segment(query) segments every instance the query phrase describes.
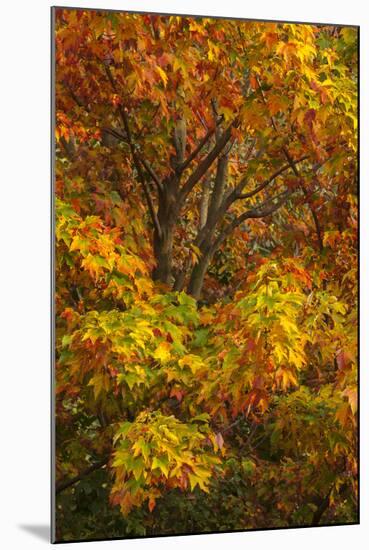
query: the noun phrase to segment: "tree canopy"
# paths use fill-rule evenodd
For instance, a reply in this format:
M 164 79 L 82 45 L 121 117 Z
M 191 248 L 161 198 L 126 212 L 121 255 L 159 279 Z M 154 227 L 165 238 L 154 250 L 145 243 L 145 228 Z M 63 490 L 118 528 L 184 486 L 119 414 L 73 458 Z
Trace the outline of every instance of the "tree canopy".
M 219 19 L 56 8 L 55 13 L 55 82 L 56 404 L 56 540 L 72 540 L 357 522 L 357 29 L 353 27 Z

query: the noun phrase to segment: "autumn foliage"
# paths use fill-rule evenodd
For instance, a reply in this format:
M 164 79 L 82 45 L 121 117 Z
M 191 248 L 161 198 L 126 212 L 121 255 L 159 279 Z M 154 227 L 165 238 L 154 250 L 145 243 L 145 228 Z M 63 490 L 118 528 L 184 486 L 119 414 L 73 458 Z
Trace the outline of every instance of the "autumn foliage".
M 56 8 L 55 13 L 55 90 L 56 398 L 56 540 L 72 540 L 357 522 L 357 28 L 336 26 L 242 21 Z

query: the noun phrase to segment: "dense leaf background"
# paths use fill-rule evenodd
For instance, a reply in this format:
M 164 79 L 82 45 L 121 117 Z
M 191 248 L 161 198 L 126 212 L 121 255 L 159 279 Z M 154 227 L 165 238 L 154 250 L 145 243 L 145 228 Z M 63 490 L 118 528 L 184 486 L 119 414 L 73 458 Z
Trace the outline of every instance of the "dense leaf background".
M 357 32 L 355 28 L 57 9 L 55 25 L 56 57 L 56 471 L 56 540 L 73 540 L 357 522 L 357 165 Z

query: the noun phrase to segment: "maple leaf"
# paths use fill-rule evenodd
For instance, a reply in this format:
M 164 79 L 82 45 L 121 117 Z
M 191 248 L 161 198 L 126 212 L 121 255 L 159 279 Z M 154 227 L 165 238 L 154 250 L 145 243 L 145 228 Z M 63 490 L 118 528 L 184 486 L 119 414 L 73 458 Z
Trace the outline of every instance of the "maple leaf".
M 166 87 L 168 82 L 168 77 L 164 70 L 159 66 L 157 66 L 156 69 L 160 77 L 164 84 L 164 87 Z
M 167 342 L 161 342 L 153 354 L 153 357 L 163 363 L 167 363 L 170 360 L 171 356 L 171 347 L 169 343 Z

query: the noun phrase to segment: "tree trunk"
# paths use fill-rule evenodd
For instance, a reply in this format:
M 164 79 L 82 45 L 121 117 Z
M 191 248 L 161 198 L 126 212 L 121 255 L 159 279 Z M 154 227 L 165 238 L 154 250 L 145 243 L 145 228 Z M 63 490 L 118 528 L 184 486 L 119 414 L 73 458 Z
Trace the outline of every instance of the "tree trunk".
M 164 283 L 171 286 L 173 282 L 172 268 L 173 252 L 173 238 L 176 225 L 178 220 L 179 206 L 177 192 L 177 181 L 173 179 L 166 182 L 164 189 L 159 196 L 158 219 L 160 225 L 161 233 L 160 235 L 156 228 L 154 231 L 153 248 L 156 261 L 156 266 L 153 272 L 153 279 Z
M 203 252 L 198 263 L 194 267 L 192 271 L 189 283 L 187 289 L 188 294 L 192 295 L 196 300 L 199 300 L 201 295 L 204 279 L 206 273 L 212 258 L 213 254 L 209 249 L 205 253 Z
M 172 281 L 172 259 L 173 237 L 173 226 L 162 227 L 162 237 L 158 236 L 156 230 L 154 236 L 154 252 L 157 264 L 153 272 L 153 279 L 164 283 L 170 285 Z

